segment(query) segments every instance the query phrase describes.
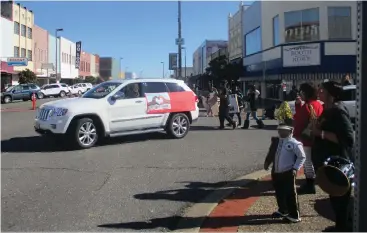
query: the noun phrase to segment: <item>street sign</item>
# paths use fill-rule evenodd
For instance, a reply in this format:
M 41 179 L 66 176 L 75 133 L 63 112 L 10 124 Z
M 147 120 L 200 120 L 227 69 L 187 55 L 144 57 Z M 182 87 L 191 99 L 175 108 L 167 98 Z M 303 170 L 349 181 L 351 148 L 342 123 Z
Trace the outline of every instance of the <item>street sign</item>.
M 184 42 L 185 44 L 184 38 L 179 38 L 181 39 L 177 38 L 176 37 L 175 43 L 176 41 L 176 45 L 184 45 Z
M 27 66 L 28 64 L 28 59 L 26 58 L 12 57 L 14 58 L 7 58 L 7 65 L 10 66 Z
M 176 70 L 177 68 L 177 53 L 170 53 L 169 56 L 169 70 Z

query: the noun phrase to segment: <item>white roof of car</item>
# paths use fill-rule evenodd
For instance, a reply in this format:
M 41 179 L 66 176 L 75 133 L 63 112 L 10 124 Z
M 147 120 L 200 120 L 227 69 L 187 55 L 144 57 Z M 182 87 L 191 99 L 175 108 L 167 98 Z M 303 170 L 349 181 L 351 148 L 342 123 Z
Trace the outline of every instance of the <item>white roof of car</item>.
M 143 82 L 167 82 L 178 83 L 182 83 L 185 81 L 176 79 L 168 78 L 137 78 L 135 79 L 116 79 L 105 81 L 108 82 L 115 82 L 126 83 Z

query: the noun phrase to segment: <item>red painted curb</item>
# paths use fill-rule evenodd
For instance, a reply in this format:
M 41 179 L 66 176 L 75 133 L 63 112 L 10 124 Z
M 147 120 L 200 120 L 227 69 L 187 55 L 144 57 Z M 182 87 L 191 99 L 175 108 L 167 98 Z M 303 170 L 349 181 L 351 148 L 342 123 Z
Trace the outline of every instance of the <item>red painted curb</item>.
M 235 191 L 226 198 L 220 202 L 206 218 L 204 222 L 199 231 L 200 232 L 237 232 L 239 227 L 244 224 L 243 217 L 246 213 L 255 203 L 261 196 L 262 192 L 265 192 L 272 189 L 271 178 L 270 174 L 269 175 L 255 182 L 255 184 L 250 184 L 246 187 L 239 189 Z M 301 169 L 298 174 L 299 175 L 303 174 L 303 169 Z M 260 184 L 257 182 L 265 182 L 265 184 Z

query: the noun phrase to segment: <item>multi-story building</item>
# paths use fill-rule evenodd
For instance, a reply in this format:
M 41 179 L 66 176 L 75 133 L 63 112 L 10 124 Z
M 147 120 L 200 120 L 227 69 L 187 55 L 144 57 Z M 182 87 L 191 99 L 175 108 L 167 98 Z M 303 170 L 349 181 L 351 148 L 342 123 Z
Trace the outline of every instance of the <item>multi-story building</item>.
M 99 71 L 100 69 L 100 59 L 99 55 L 95 54 L 94 53 L 95 59 L 95 70 L 96 76 L 94 77 L 99 77 L 100 75 Z
M 48 31 L 36 25 L 34 25 L 33 30 L 33 49 L 34 53 L 33 55 L 34 67 L 34 71 L 36 74 L 38 78 L 44 79 L 48 79 L 50 74 L 53 70 L 53 65 L 49 65 L 49 36 Z
M 98 55 L 92 54 L 90 54 L 90 75 L 94 77 L 99 77 L 99 69 L 97 63 Z
M 198 49 L 194 52 L 193 59 L 193 68 L 195 72 L 195 76 L 196 75 L 204 74 L 208 65 L 207 58 L 209 53 L 211 55 L 213 50 L 217 50 L 221 48 L 227 47 L 228 43 L 226 40 L 205 40 Z
M 58 55 L 60 56 L 58 60 L 62 61 L 61 62 L 60 72 L 61 74 L 61 79 L 66 83 L 73 83 L 75 79 L 79 77 L 79 70 L 75 68 L 76 50 L 76 43 L 73 42 L 63 37 L 60 37 L 60 49 Z
M 13 76 L 14 70 L 12 66 L 8 66 L 7 63 L 7 58 L 9 57 L 13 57 L 14 53 L 13 46 L 13 32 L 14 28 L 12 20 L 8 18 L 4 18 L 2 13 L 0 20 L 1 42 L 0 51 L 1 57 L 0 55 L 1 67 L 1 90 L 2 90 L 9 85 L 11 85 L 13 80 Z
M 13 3 L 12 7 L 14 28 L 13 33 L 13 46 L 14 50 L 13 57 L 23 57 L 28 59 L 28 66 L 18 66 L 14 67 L 14 70 L 19 72 L 25 69 L 29 69 L 33 71 L 34 70 L 33 59 L 33 53 L 34 55 L 33 46 L 33 36 L 34 16 L 33 12 L 22 6 L 18 2 L 17 4 Z
M 285 83 L 288 91 L 293 85 L 297 86 L 302 82 L 311 80 L 316 83 L 321 82 L 325 79 L 334 79 L 340 81 L 343 76 L 347 74 L 354 78 L 356 70 L 356 2 L 349 1 L 339 2 L 323 1 L 285 2 L 257 1 L 244 11 L 243 18 L 244 49 L 243 54 L 244 76 L 240 80 L 254 84 L 261 90 L 262 97 L 279 98 L 282 86 Z
M 88 76 L 91 76 L 91 54 L 88 53 L 84 51 L 82 51 L 81 54 L 80 59 L 79 74 L 79 78 L 84 78 Z
M 109 57 L 100 57 L 99 60 L 99 71 L 100 77 L 104 80 L 115 79 L 119 78 L 119 75 L 121 71 L 120 62 L 120 60 L 115 58 Z
M 52 70 L 50 70 L 48 75 L 51 79 L 55 79 L 56 77 L 56 50 L 58 55 L 57 64 L 58 62 L 57 68 L 58 72 L 58 77 L 61 77 L 61 68 L 60 49 L 60 39 L 58 38 L 56 39 L 54 35 L 49 34 L 48 37 L 48 63 L 51 64 L 52 64 Z
M 237 63 L 241 62 L 242 64 L 243 48 L 243 42 L 244 38 L 243 35 L 243 25 L 244 21 L 242 20 L 244 12 L 250 6 L 246 5 L 244 5 L 241 1 L 238 11 L 234 14 L 229 14 L 228 21 L 228 57 L 230 62 L 233 63 Z

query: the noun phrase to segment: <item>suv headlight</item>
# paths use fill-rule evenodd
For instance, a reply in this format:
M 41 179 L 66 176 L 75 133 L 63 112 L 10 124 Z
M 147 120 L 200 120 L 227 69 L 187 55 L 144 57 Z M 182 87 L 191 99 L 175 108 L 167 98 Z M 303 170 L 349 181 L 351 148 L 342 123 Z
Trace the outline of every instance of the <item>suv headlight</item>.
M 50 117 L 61 116 L 63 116 L 67 114 L 68 110 L 69 109 L 63 108 L 55 108 L 50 115 Z

